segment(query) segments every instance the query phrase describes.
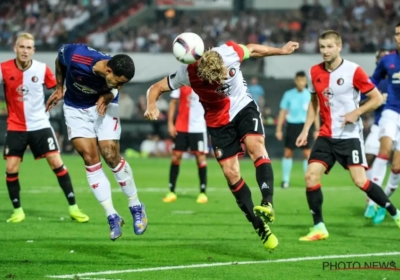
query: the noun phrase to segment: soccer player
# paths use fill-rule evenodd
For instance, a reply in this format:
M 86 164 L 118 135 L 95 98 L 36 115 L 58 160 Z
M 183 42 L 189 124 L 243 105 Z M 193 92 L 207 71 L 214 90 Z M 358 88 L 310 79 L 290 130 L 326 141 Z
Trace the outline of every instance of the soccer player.
M 45 113 L 43 83 L 48 89 L 56 87 L 56 82 L 53 73 L 45 64 L 32 59 L 35 50 L 34 43 L 34 37 L 28 33 L 22 33 L 17 38 L 14 48 L 17 58 L 0 63 L 0 84 L 3 84 L 8 112 L 6 141 L 4 151 L 4 159 L 6 159 L 6 183 L 10 199 L 15 210 L 7 222 L 17 223 L 25 220 L 25 214 L 21 205 L 20 195 L 19 168 L 28 144 L 36 160 L 46 158 L 50 167 L 56 175 L 60 186 L 66 196 L 69 206 L 69 213 L 71 218 L 79 222 L 87 222 L 90 218 L 81 211 L 76 204 L 75 196 L 69 173 L 60 156 L 57 140 L 49 120 L 49 115 Z
M 96 198 L 104 208 L 108 220 L 110 231 L 110 238 L 113 242 L 122 235 L 121 227 L 125 223 L 113 206 L 110 183 L 103 170 L 98 150 L 113 173 L 115 179 L 127 197 L 130 212 L 133 218 L 133 225 L 135 234 L 139 235 L 144 233 L 147 227 L 147 218 L 144 204 L 140 202 L 130 165 L 120 154 L 119 142 L 121 130 L 118 114 L 118 89 L 133 78 L 135 71 L 134 62 L 128 55 L 119 54 L 112 57 L 87 46 L 83 44 L 67 44 L 60 47 L 56 61 L 56 79 L 57 83 L 56 90 L 49 99 L 46 105 L 48 111 L 64 97 L 64 113 L 68 130 L 68 137 L 72 142 L 76 150 L 84 160 L 88 182 Z M 64 96 L 64 82 L 66 90 Z
M 207 130 L 204 118 L 204 110 L 199 100 L 199 96 L 188 86 L 182 86 L 181 88 L 172 91 L 170 105 L 168 113 L 168 129 L 170 136 L 174 138 L 174 147 L 172 152 L 169 179 L 169 184 L 170 192 L 162 200 L 167 203 L 177 201 L 177 196 L 175 192 L 176 184 L 179 172 L 179 169 L 183 153 L 189 149 L 191 153 L 195 153 L 198 169 L 198 173 L 200 181 L 200 193 L 197 198 L 197 203 L 207 203 L 208 199 L 206 195 L 207 174 L 206 159 L 206 155 L 208 151 Z M 174 119 L 178 102 L 179 102 L 178 115 L 174 125 Z
M 221 166 L 229 187 L 239 207 L 244 213 L 249 222 L 251 222 L 266 249 L 274 249 L 278 244 L 277 238 L 271 231 L 267 223 L 274 221 L 275 217 L 272 205 L 273 191 L 273 170 L 265 147 L 264 130 L 260 113 L 256 104 L 248 92 L 247 84 L 243 77 L 240 67 L 242 61 L 251 57 L 255 58 L 276 55 L 287 55 L 293 53 L 298 48 L 299 44 L 295 42 L 289 42 L 282 48 L 276 48 L 255 44 L 241 45 L 229 40 L 226 44 L 207 50 L 197 62 L 189 65 L 183 65 L 175 72 L 150 87 L 147 96 L 147 109 L 144 116 L 150 120 L 156 120 L 160 114 L 156 106 L 156 99 L 164 92 L 177 89 L 185 85 L 190 85 L 199 96 L 200 102 L 204 107 L 206 123 L 216 158 Z M 239 167 L 238 154 L 243 153 L 241 143 L 244 143 L 256 169 L 256 179 L 262 194 L 261 205 L 254 206 L 249 188 L 241 176 Z
M 304 125 L 306 119 L 308 106 L 312 96 L 307 88 L 307 78 L 304 70 L 296 73 L 294 82 L 296 87 L 285 92 L 280 103 L 280 109 L 276 129 L 276 138 L 280 141 L 284 140 L 284 157 L 282 160 L 282 176 L 283 180 L 281 184 L 281 188 L 289 188 L 290 177 L 293 161 L 293 152 L 296 148 L 296 140 Z M 304 161 L 303 162 L 304 173 L 307 169 L 309 156 L 311 151 L 310 146 L 312 140 L 310 136 L 306 144 L 301 147 L 303 154 Z M 319 118 L 316 118 L 315 125 L 315 133 L 318 133 L 319 127 Z M 286 119 L 287 120 L 285 137 L 283 137 L 282 127 Z
M 367 176 L 371 181 L 372 169 L 373 163 L 375 159 L 379 152 L 380 145 L 379 136 L 379 121 L 381 117 L 387 98 L 388 92 L 387 88 L 388 86 L 388 82 L 387 78 L 381 80 L 377 86 L 382 95 L 385 103 L 374 111 L 374 124 L 371 126 L 370 131 L 365 141 L 365 146 L 366 160 L 369 167 L 367 171 Z M 368 204 L 364 216 L 367 218 L 374 218 L 376 214 L 376 204 L 372 200 L 368 200 Z M 390 53 L 385 50 L 379 50 L 376 54 L 376 66 L 381 58 Z M 398 176 L 391 171 L 389 182 L 393 181 L 393 176 Z M 362 95 L 362 101 L 365 101 L 365 99 Z M 385 189 L 385 193 L 388 194 Z
M 367 168 L 362 137 L 363 126 L 360 116 L 366 112 L 371 111 L 379 107 L 383 101 L 382 96 L 359 65 L 341 58 L 340 53 L 342 46 L 341 35 L 332 29 L 321 34 L 319 38 L 319 47 L 324 62 L 313 66 L 310 71 L 311 82 L 310 89 L 312 96 L 305 125 L 296 142 L 297 146 L 303 146 L 307 141 L 309 128 L 314 121 L 319 103 L 322 124 L 319 135 L 314 144 L 310 156 L 308 168 L 305 176 L 307 201 L 313 217 L 314 225 L 306 236 L 301 237 L 299 241 L 313 241 L 327 239 L 329 235 L 323 220 L 322 213 L 323 196 L 321 189 L 321 177 L 323 173 L 328 173 L 336 161 L 345 168 L 349 170 L 353 182 L 380 206 L 384 207 L 388 210 L 400 228 L 400 213 L 387 197 L 379 185 L 367 178 L 365 170 Z M 359 107 L 360 93 L 368 96 L 369 100 Z
M 396 142 L 395 149 L 393 156 L 390 176 L 388 182 L 385 192 L 389 197 L 395 191 L 400 181 L 400 129 L 399 125 L 400 117 L 400 64 L 399 60 L 400 42 L 400 22 L 395 28 L 395 34 L 394 38 L 397 44 L 398 50 L 381 58 L 377 66 L 371 79 L 376 86 L 387 77 L 388 81 L 388 95 L 386 103 L 379 122 L 379 128 L 380 146 L 378 154 L 372 165 L 372 172 L 371 176 L 373 181 L 381 185 L 386 174 L 388 162 L 392 153 L 393 147 L 393 143 Z M 384 219 L 386 211 L 384 208 L 378 208 L 373 219 L 373 223 L 377 224 L 381 223 Z M 374 215 L 373 210 L 369 214 Z

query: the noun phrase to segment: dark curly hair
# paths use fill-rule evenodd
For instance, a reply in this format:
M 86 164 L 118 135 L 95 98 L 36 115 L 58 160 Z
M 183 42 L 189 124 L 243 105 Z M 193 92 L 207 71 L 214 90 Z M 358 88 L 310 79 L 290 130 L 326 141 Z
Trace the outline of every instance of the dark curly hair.
M 134 77 L 135 73 L 135 66 L 133 61 L 131 57 L 125 54 L 118 54 L 114 56 L 108 61 L 107 66 L 112 70 L 115 75 L 119 77 L 123 76 L 128 79 L 128 81 L 132 79 Z

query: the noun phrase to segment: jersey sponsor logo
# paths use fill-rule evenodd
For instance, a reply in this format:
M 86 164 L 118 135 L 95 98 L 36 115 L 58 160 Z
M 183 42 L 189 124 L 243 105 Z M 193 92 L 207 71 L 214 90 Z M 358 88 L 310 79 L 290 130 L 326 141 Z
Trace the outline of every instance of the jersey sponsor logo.
M 392 83 L 395 84 L 400 84 L 400 72 L 396 72 L 398 73 L 394 73 L 392 76 Z
M 221 96 L 226 97 L 230 95 L 230 85 L 228 84 L 223 84 L 219 86 L 218 86 L 216 90 L 216 93 Z
M 27 86 L 23 85 L 19 85 L 16 90 L 19 96 L 18 99 L 18 101 L 22 102 L 27 100 L 27 97 L 26 96 L 29 92 L 29 88 Z
M 31 81 L 35 83 L 38 82 L 38 77 L 37 76 L 33 76 L 31 80 L 33 80 Z
M 331 88 L 325 88 L 322 93 L 325 99 L 325 106 L 330 107 L 328 106 L 333 106 L 333 103 L 328 101 L 332 98 L 333 98 L 334 94 Z
M 343 85 L 344 81 L 344 79 L 343 78 L 339 78 L 337 81 L 338 86 L 339 85 Z
M 84 93 L 89 94 L 97 94 L 97 91 L 94 90 L 86 86 L 82 85 L 79 84 L 75 82 L 73 85 L 79 90 Z

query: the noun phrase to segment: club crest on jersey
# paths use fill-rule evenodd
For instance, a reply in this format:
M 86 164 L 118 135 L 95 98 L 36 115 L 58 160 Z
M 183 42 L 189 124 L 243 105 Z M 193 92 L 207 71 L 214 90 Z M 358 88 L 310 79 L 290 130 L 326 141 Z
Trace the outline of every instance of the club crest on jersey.
M 230 77 L 234 77 L 236 73 L 236 69 L 234 68 L 229 69 L 229 73 L 228 71 Z
M 223 156 L 223 153 L 221 149 L 217 148 L 216 148 L 215 152 L 215 156 L 218 160 L 219 159 Z
M 323 93 L 324 97 L 327 99 L 331 99 L 333 96 L 334 95 L 332 89 L 330 88 L 325 88 L 322 93 Z
M 339 85 L 343 85 L 344 81 L 343 78 L 339 78 L 337 81 L 338 86 Z
M 38 83 L 38 77 L 37 76 L 33 76 L 32 78 L 32 82 L 36 83 L 37 81 Z

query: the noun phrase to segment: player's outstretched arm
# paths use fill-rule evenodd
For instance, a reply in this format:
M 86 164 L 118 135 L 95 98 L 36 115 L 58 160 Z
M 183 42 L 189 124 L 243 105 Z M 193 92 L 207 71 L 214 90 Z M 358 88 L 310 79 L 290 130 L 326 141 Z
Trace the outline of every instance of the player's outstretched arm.
M 146 111 L 144 115 L 145 118 L 149 120 L 157 120 L 159 115 L 159 111 L 156 105 L 156 102 L 161 95 L 165 92 L 170 91 L 172 90 L 169 85 L 168 81 L 168 77 L 165 77 L 165 78 L 158 82 L 152 85 L 148 90 L 146 95 L 147 99 L 147 106 Z
M 281 48 L 277 48 L 258 44 L 247 44 L 246 47 L 248 48 L 249 52 L 249 56 L 254 58 L 270 56 L 281 55 L 287 55 L 292 54 L 295 50 L 299 48 L 299 43 L 295 42 L 289 41 L 286 45 Z
M 58 58 L 57 58 L 55 62 L 56 70 L 56 83 L 57 81 L 56 89 L 52 95 L 49 98 L 46 103 L 46 112 L 48 111 L 54 106 L 63 98 L 64 92 L 64 84 L 66 72 L 66 67 L 60 62 Z

